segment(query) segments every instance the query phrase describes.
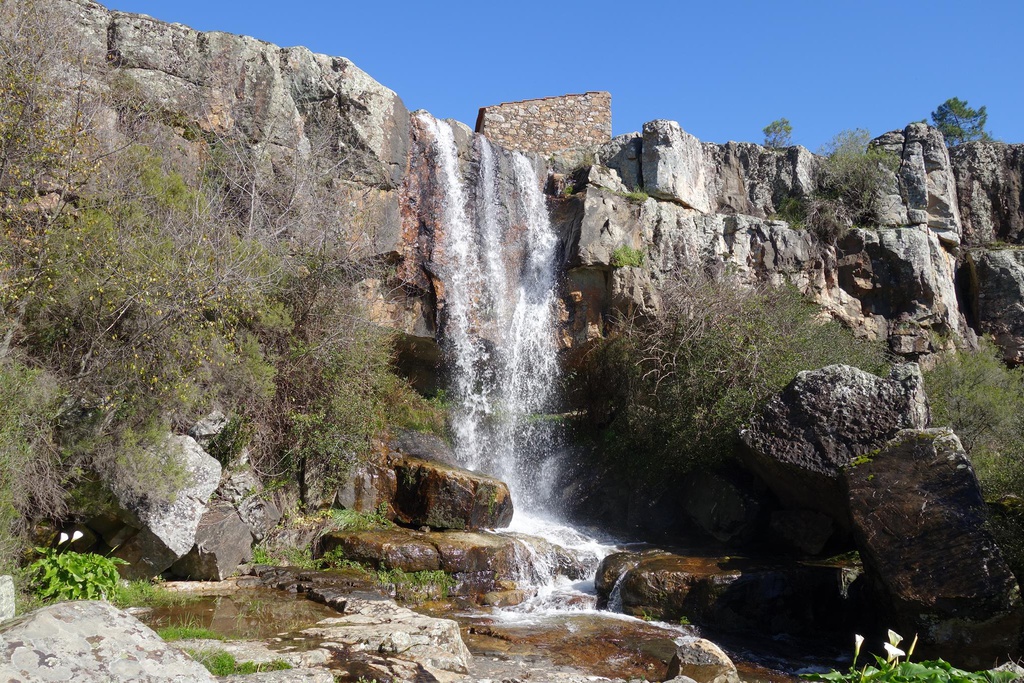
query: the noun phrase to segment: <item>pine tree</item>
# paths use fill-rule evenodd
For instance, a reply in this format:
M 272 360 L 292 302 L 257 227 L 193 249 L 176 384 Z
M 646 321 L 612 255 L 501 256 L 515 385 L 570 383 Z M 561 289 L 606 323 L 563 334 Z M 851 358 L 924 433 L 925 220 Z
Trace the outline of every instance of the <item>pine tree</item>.
M 993 139 L 984 129 L 987 119 L 986 107 L 982 106 L 976 110 L 968 106 L 967 102 L 955 97 L 949 99 L 940 105 L 931 115 L 934 125 L 943 133 L 947 146 L 951 147 L 965 142 L 976 141 L 988 141 Z

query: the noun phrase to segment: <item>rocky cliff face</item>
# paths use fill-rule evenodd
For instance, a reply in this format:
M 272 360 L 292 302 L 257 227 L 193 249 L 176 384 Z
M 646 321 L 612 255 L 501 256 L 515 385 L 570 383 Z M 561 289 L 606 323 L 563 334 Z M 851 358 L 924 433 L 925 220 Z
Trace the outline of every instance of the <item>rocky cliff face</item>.
M 912 359 L 923 358 L 957 340 L 972 341 L 968 319 L 981 331 L 995 333 L 1009 360 L 1017 361 L 1024 334 L 1011 320 L 1014 278 L 993 267 L 984 246 L 995 240 L 1018 242 L 1024 223 L 1021 207 L 1022 146 L 975 142 L 948 152 L 938 131 L 921 123 L 883 135 L 874 142 L 901 161 L 880 199 L 882 229 L 853 231 L 833 245 L 775 218 L 787 200 L 809 196 L 817 190 L 823 159 L 800 147 L 776 150 L 749 143 L 704 144 L 671 121 L 651 121 L 643 130 L 577 153 L 595 161 L 569 198 L 551 198 L 552 213 L 562 234 L 564 259 L 562 346 L 575 347 L 606 334 L 615 316 L 658 312 L 660 284 L 677 268 L 697 265 L 729 268 L 750 281 L 790 282 L 864 336 L 886 339 L 894 352 Z M 67 12 L 84 48 L 90 86 L 112 103 L 95 114 L 109 148 L 125 143 L 129 123 L 116 104 L 126 82 L 140 98 L 162 111 L 166 136 L 175 136 L 182 155 L 200 160 L 211 137 L 243 141 L 262 179 L 286 182 L 319 157 L 330 170 L 328 182 L 340 219 L 356 225 L 361 253 L 395 263 L 393 281 L 368 280 L 365 294 L 377 319 L 406 333 L 410 355 L 428 365 L 437 360 L 435 337 L 444 296 L 437 280 L 440 194 L 426 150 L 425 133 L 395 93 L 380 85 L 349 61 L 218 32 L 205 33 L 141 16 L 109 11 L 87 0 L 65 0 Z M 468 187 L 481 165 L 475 137 L 465 126 L 452 124 Z M 624 246 L 643 256 L 642 265 L 626 265 L 614 257 Z M 281 225 L 283 238 L 301 238 L 301 225 Z M 509 180 L 508 160 L 498 165 L 499 184 Z M 195 122 L 202 131 L 198 140 L 181 121 Z M 300 186 L 295 202 L 315 201 Z M 968 268 L 957 291 L 957 269 L 967 262 Z M 642 188 L 648 198 L 625 196 Z

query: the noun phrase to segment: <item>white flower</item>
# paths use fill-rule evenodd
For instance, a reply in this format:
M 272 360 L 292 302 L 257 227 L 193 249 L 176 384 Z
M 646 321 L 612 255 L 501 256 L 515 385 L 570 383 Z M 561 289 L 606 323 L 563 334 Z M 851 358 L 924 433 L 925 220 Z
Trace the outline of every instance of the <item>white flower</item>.
M 903 637 L 894 631 L 889 628 L 888 633 L 889 642 L 893 647 L 898 646 L 903 639 Z
M 905 656 L 905 652 L 894 645 L 890 643 L 884 643 L 883 645 L 886 651 L 887 655 L 887 661 L 891 662 L 895 660 L 901 656 Z
M 861 650 L 863 644 L 865 640 L 864 636 L 859 634 L 855 634 L 855 641 L 854 662 L 855 662 Z
M 59 541 L 58 545 L 66 543 L 69 539 L 68 535 L 66 533 L 62 532 L 59 537 Z
M 80 530 L 76 530 L 73 534 L 70 541 L 74 542 L 80 539 L 84 536 L 84 533 Z

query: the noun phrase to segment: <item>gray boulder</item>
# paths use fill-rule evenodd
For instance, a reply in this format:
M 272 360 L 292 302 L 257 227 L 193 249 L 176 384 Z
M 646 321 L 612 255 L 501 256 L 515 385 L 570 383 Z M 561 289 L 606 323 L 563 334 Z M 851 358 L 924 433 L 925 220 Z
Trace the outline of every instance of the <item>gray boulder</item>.
M 50 605 L 3 624 L 0 628 L 0 679 L 7 681 L 64 681 L 76 683 L 100 683 L 149 681 L 155 683 L 213 683 L 216 679 L 201 665 L 176 648 L 166 643 L 152 630 L 135 618 L 105 602 L 79 601 Z
M 220 503 L 215 505 L 202 516 L 195 535 L 195 545 L 187 554 L 172 565 L 171 570 L 175 575 L 193 580 L 220 581 L 233 574 L 239 565 L 250 558 L 253 539 L 250 529 L 242 520 L 233 506 L 226 503 Z
M 852 519 L 855 540 L 864 563 L 865 573 L 875 592 L 875 601 L 885 613 L 887 623 L 900 634 L 919 634 L 919 657 L 925 659 L 940 656 L 956 665 L 974 670 L 988 666 L 998 659 L 1017 657 L 1024 614 L 1019 587 L 986 526 L 987 509 L 969 460 L 958 438 L 950 430 L 904 430 L 881 448 L 851 462 L 843 469 L 842 481 Z
M 641 167 L 641 160 L 643 139 L 640 133 L 635 132 L 616 137 L 600 146 L 595 154 L 596 162 L 614 170 L 628 189 L 634 190 L 645 187 Z
M 802 372 L 778 395 L 771 400 L 762 413 L 740 434 L 745 447 L 743 457 L 752 470 L 758 473 L 786 506 L 825 512 L 846 528 L 850 524 L 846 498 L 839 487 L 842 468 L 858 457 L 878 449 L 902 429 L 927 427 L 929 410 L 922 377 L 916 363 L 896 365 L 888 378 L 881 378 L 850 366 L 834 365 L 819 370 Z
M 814 192 L 822 159 L 799 145 L 783 149 L 771 149 L 753 143 L 729 142 L 725 144 L 702 143 L 706 167 L 707 191 L 715 213 L 748 215 L 766 219 L 776 213 L 787 198 L 808 196 Z
M 123 539 L 130 534 L 112 553 L 130 564 L 121 568 L 122 576 L 133 579 L 152 578 L 169 568 L 173 563 L 190 551 L 195 543 L 196 532 L 209 500 L 219 484 L 222 465 L 204 451 L 192 437 L 169 435 L 162 446 L 166 451 L 167 457 L 174 460 L 187 477 L 188 483 L 175 494 L 173 500 L 156 499 L 123 486 L 113 486 L 115 496 L 120 506 L 119 516 L 127 526 L 119 534 Z
M 679 203 L 707 214 L 713 209 L 707 192 L 703 149 L 699 140 L 681 129 L 678 123 L 665 120 L 656 120 L 643 124 L 642 170 L 645 189 L 651 196 Z
M 265 490 L 251 467 L 244 465 L 233 468 L 223 480 L 217 492 L 219 497 L 233 505 L 242 521 L 246 524 L 255 541 L 262 541 L 279 522 L 282 514 L 278 506 Z
M 954 147 L 950 152 L 962 219 L 965 239 L 970 245 L 985 245 L 996 240 L 1018 245 L 1024 238 L 1024 145 L 993 142 L 971 142 Z

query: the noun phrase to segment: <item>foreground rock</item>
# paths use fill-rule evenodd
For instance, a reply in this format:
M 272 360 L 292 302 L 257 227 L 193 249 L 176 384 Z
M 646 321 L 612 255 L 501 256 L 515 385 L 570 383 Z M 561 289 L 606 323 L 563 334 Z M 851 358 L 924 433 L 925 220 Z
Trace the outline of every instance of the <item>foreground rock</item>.
M 850 366 L 836 365 L 813 371 L 801 372 L 740 435 L 746 447 L 744 456 L 748 464 L 787 506 L 824 512 L 844 526 L 849 526 L 849 515 L 839 481 L 841 469 L 857 457 L 879 448 L 902 429 L 927 427 L 929 411 L 921 374 L 916 363 L 895 366 L 888 378 L 880 378 Z
M 71 683 L 102 683 L 143 681 L 177 683 L 213 683 L 216 679 L 201 665 L 176 648 L 167 644 L 152 630 L 133 617 L 104 602 L 81 601 L 62 603 L 45 607 L 6 623 L 0 629 L 0 681 L 67 681 Z
M 906 430 L 880 449 L 857 460 L 843 470 L 843 484 L 848 496 L 855 538 L 879 605 L 887 610 L 891 626 L 900 633 L 920 635 L 920 658 L 941 657 L 961 667 L 975 669 L 991 665 L 997 659 L 1017 657 L 1024 614 L 1018 585 L 986 527 L 987 512 L 974 472 L 958 438 L 948 430 Z
M 725 652 L 714 643 L 704 638 L 681 638 L 677 643 L 677 649 L 668 667 L 666 678 L 673 679 L 683 676 L 704 683 L 739 683 L 740 679 L 735 665 Z
M 596 585 L 602 602 L 635 616 L 671 621 L 685 618 L 696 624 L 723 632 L 797 635 L 841 628 L 850 608 L 847 602 L 847 587 L 856 575 L 855 571 L 838 567 L 803 565 L 776 566 L 735 558 L 686 557 L 657 551 L 640 554 L 618 553 L 606 557 L 598 571 Z
M 468 673 L 471 655 L 461 637 L 458 624 L 451 620 L 424 616 L 385 600 L 365 600 L 350 597 L 346 602 L 343 616 L 325 619 L 312 628 L 303 630 L 304 635 L 321 639 L 322 647 L 343 653 L 353 648 L 388 655 L 394 659 L 405 660 L 424 667 L 428 672 L 433 669 L 458 673 Z M 401 680 L 416 680 L 415 675 Z

